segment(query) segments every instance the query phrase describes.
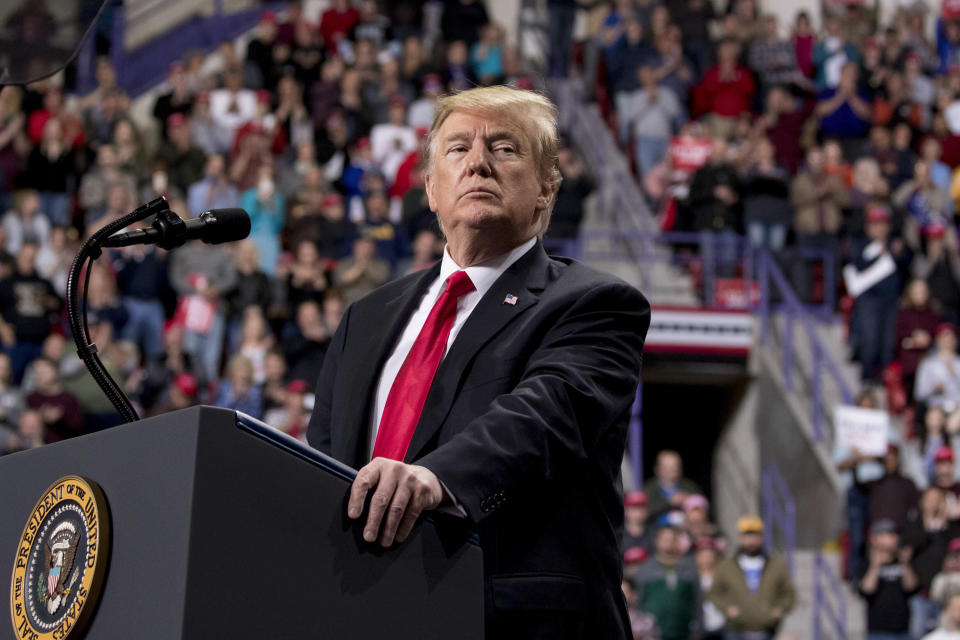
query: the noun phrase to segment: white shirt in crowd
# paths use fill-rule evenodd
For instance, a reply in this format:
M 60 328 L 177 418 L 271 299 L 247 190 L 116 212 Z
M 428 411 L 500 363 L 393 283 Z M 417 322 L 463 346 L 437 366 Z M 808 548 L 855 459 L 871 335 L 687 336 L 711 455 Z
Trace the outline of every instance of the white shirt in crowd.
M 217 125 L 230 132 L 231 138 L 236 129 L 256 116 L 256 95 L 252 90 L 242 89 L 235 93 L 225 88 L 215 90 L 210 93 L 210 105 L 211 115 Z

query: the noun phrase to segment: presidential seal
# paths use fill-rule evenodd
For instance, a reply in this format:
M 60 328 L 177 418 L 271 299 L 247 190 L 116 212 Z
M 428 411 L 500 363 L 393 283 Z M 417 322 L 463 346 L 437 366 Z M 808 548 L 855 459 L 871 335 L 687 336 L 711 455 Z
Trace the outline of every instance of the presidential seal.
M 106 567 L 109 548 L 109 520 L 103 493 L 94 482 L 75 476 L 65 476 L 49 487 L 37 502 L 25 526 L 17 549 L 11 583 L 11 617 L 17 640 L 66 640 L 80 636 L 96 605 Z

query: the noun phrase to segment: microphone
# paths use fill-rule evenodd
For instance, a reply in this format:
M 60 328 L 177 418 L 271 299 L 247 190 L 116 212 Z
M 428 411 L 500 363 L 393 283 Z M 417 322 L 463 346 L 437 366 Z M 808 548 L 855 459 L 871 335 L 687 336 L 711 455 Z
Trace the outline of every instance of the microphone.
M 246 211 L 240 208 L 213 209 L 203 213 L 199 217 L 185 221 L 168 209 L 158 213 L 150 228 L 121 233 L 110 237 L 103 241 L 102 247 L 122 247 L 140 244 L 155 244 L 167 250 L 181 246 L 190 240 L 199 239 L 208 244 L 217 244 L 245 239 L 249 234 L 251 229 L 250 218 Z

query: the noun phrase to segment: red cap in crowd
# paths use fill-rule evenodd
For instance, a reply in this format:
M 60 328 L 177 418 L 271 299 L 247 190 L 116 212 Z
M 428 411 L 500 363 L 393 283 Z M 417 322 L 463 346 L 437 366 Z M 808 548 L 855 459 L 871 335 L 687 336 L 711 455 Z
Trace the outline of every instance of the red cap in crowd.
M 197 92 L 195 95 L 195 102 L 209 104 L 210 100 L 210 96 L 209 92 Z
M 425 126 L 419 126 L 414 129 L 416 134 L 420 139 L 427 137 L 429 133 L 429 128 Z
M 289 393 L 304 393 L 308 390 L 308 386 L 307 382 L 301 379 L 296 379 L 291 381 L 286 385 L 285 390 Z
M 322 202 L 322 207 L 329 207 L 338 205 L 342 204 L 343 198 L 339 193 L 335 192 L 331 192 L 324 195 Z
M 184 124 L 188 121 L 184 114 L 176 112 L 168 116 L 166 123 L 168 128 L 176 127 Z
M 273 23 L 277 21 L 277 16 L 275 12 L 271 10 L 264 10 L 260 15 L 260 22 L 269 22 Z
M 632 547 L 625 550 L 624 557 L 624 563 L 627 565 L 637 564 L 645 562 L 649 557 L 648 551 L 642 547 Z
M 406 107 L 407 102 L 405 98 L 400 94 L 394 94 L 389 98 L 388 103 L 389 107 Z
M 926 226 L 923 231 L 925 236 L 929 238 L 944 238 L 946 231 L 946 227 L 938 222 L 934 222 Z
M 960 538 L 955 538 L 950 540 L 947 547 L 947 553 L 953 553 L 960 552 Z
M 624 502 L 624 506 L 645 506 L 649 503 L 646 494 L 642 491 L 630 491 L 625 495 Z
M 867 215 L 866 217 L 868 222 L 886 222 L 890 220 L 890 213 L 885 206 L 873 205 L 867 211 Z
M 705 509 L 709 509 L 709 502 L 704 496 L 697 494 L 693 494 L 685 498 L 682 504 L 682 507 L 684 511 L 697 508 Z
M 269 103 L 271 100 L 271 95 L 269 91 L 261 89 L 256 92 L 256 98 L 257 102 L 262 103 Z
M 940 334 L 948 332 L 956 335 L 957 333 L 956 328 L 953 324 L 946 322 L 939 324 L 936 328 L 935 332 L 935 336 L 939 336 Z
M 362 137 L 356 141 L 355 145 L 357 149 L 371 149 L 371 142 L 369 137 Z
M 954 453 L 951 447 L 946 445 L 940 447 L 936 452 L 934 457 L 934 461 L 938 463 L 941 462 L 952 462 L 954 459 Z
M 197 382 L 194 376 L 188 373 L 181 373 L 174 378 L 174 386 L 183 393 L 188 396 L 193 397 L 197 394 L 198 388 Z

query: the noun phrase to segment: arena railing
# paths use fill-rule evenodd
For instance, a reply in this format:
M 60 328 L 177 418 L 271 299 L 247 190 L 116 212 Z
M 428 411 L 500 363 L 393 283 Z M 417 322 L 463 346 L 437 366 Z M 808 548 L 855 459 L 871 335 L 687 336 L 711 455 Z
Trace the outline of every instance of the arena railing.
M 796 508 L 793 496 L 777 465 L 771 461 L 764 466 L 761 476 L 761 486 L 763 518 L 765 524 L 764 531 L 764 548 L 769 555 L 776 547 L 778 538 L 782 541 L 782 546 L 791 575 L 795 575 L 796 529 Z
M 818 552 L 814 557 L 813 580 L 814 597 L 813 602 L 813 640 L 822 640 L 826 637 L 832 637 L 836 640 L 847 640 L 847 622 L 846 613 L 847 609 L 846 592 L 843 583 L 827 562 L 822 553 Z M 824 626 L 831 631 L 829 636 L 824 635 Z

